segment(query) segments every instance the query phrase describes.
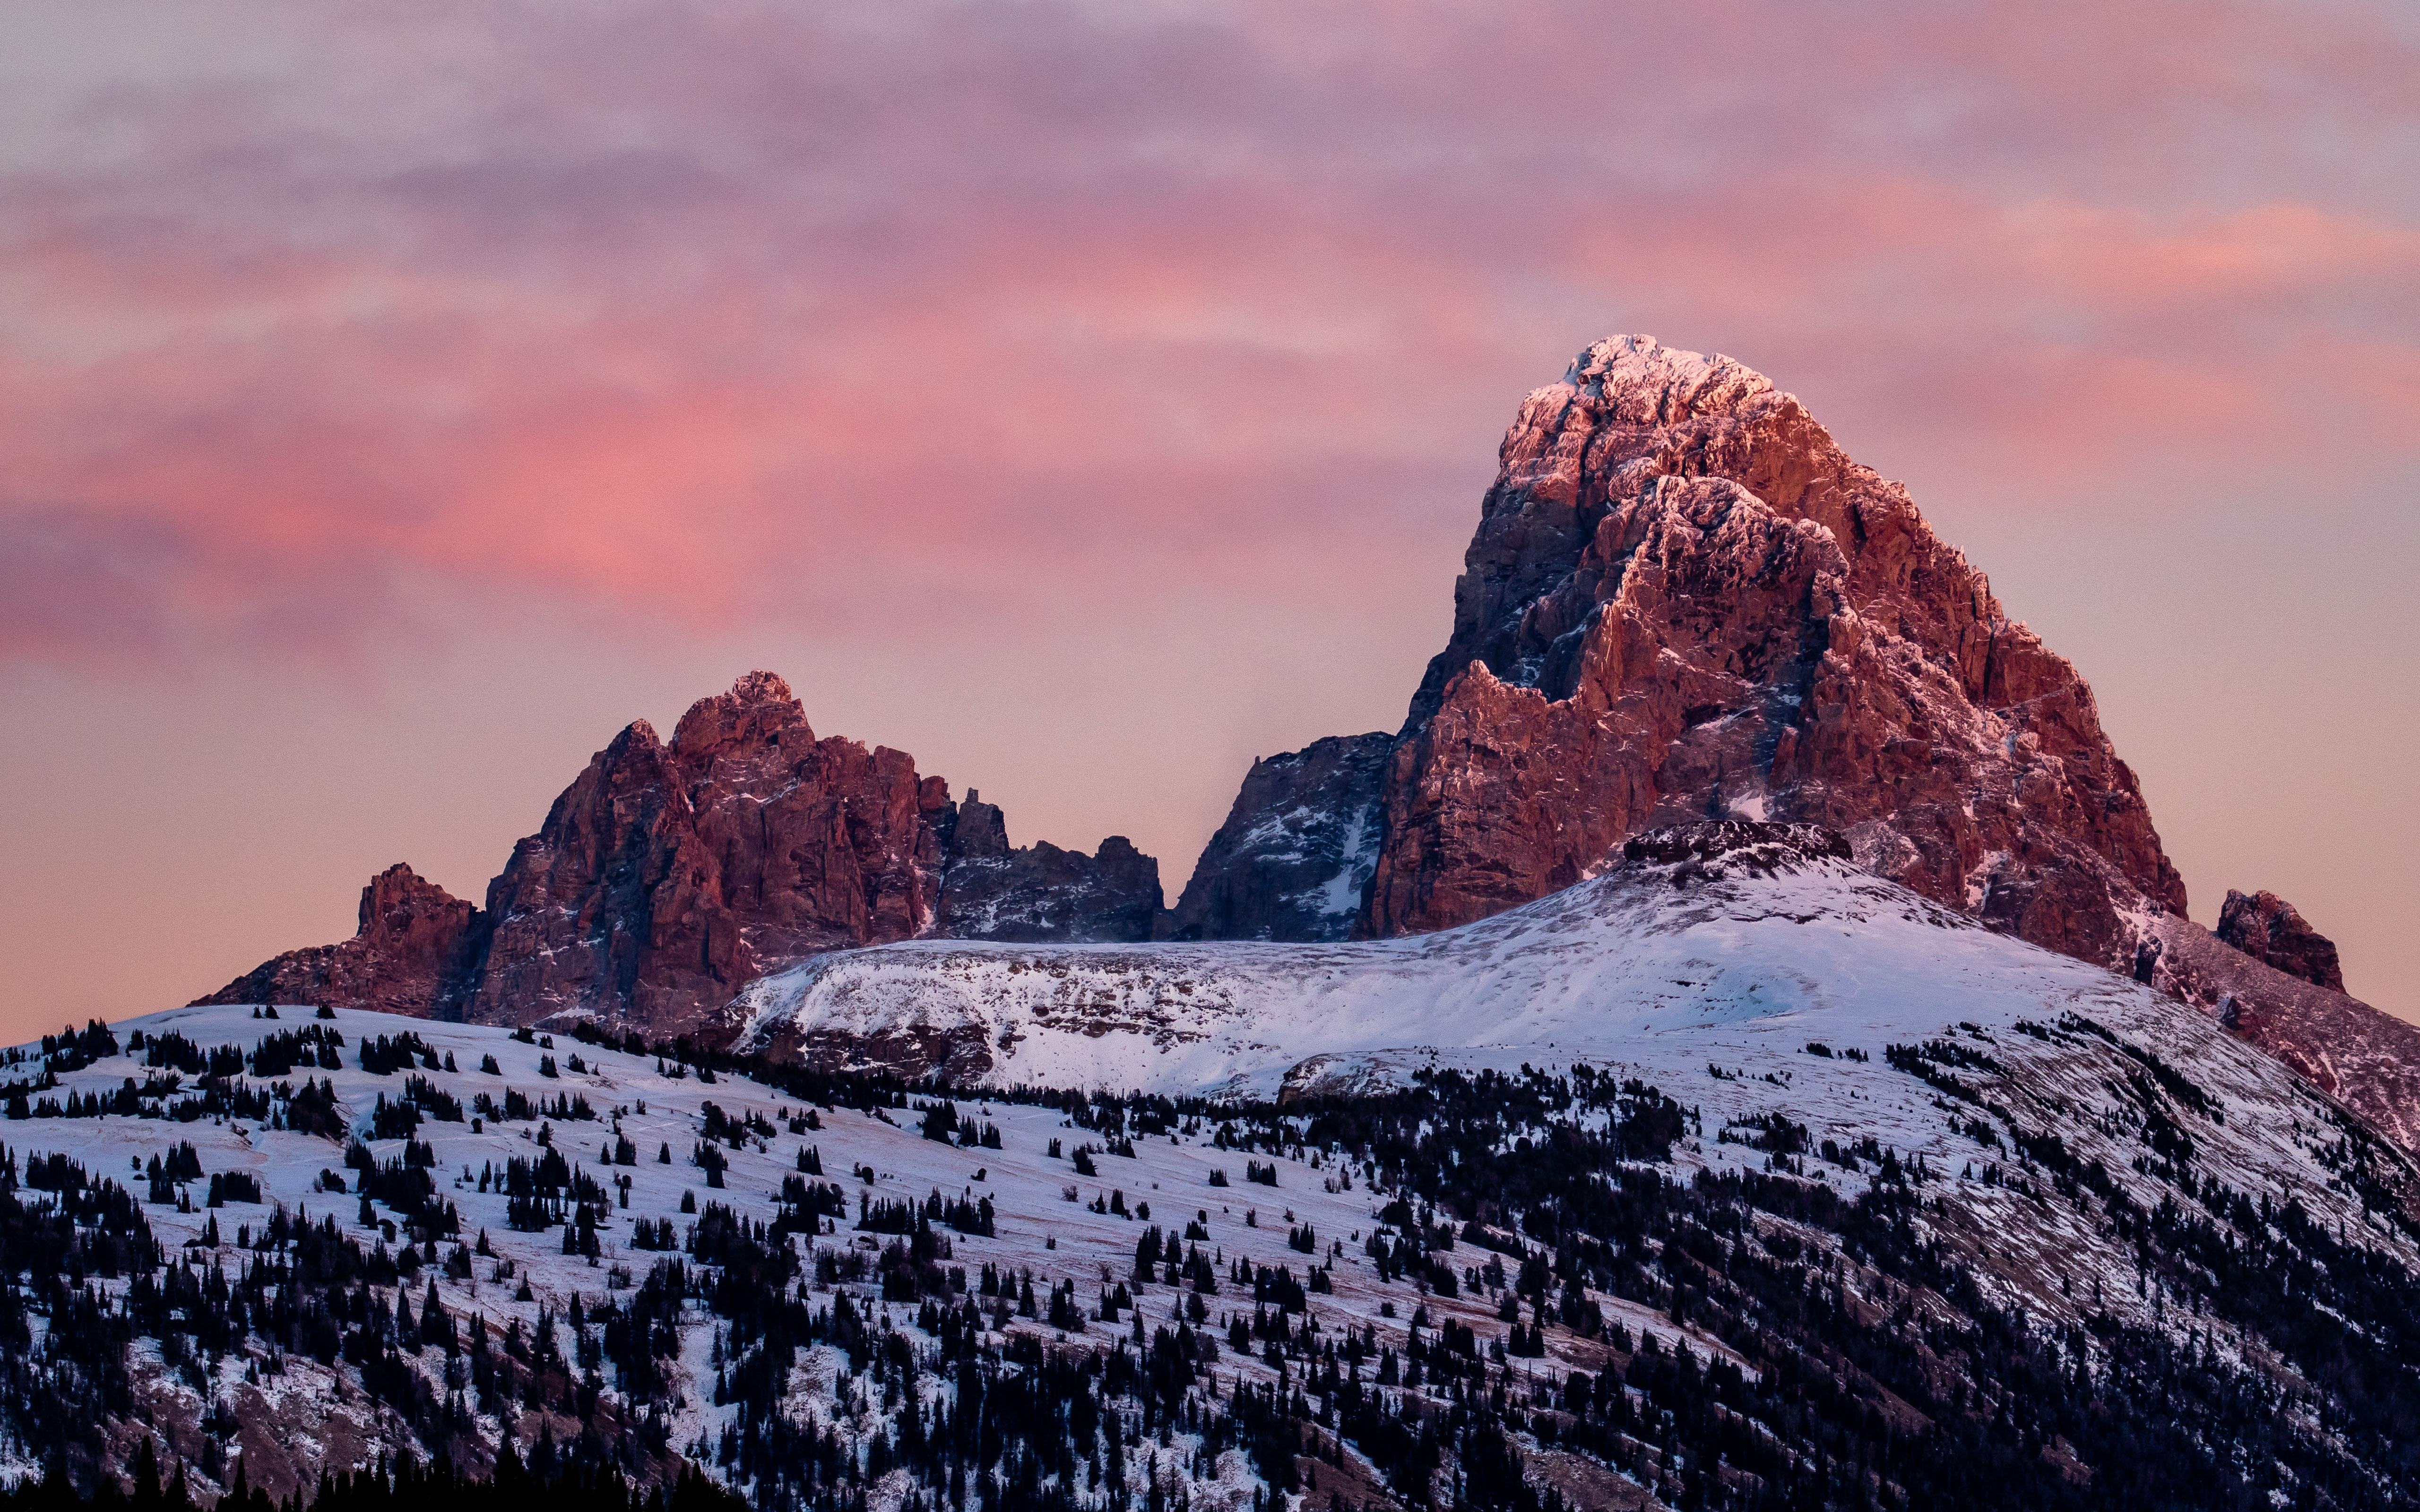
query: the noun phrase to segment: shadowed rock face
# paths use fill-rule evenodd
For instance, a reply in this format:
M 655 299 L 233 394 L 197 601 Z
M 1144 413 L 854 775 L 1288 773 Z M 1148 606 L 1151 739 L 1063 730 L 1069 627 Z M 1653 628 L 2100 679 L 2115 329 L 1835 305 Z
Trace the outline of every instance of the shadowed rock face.
M 253 970 L 201 1003 L 334 1002 L 383 1011 L 433 1017 L 459 1004 L 486 934 L 484 918 L 472 903 L 418 876 L 408 865 L 398 863 L 377 875 L 362 891 L 357 935 L 340 943 L 287 952 Z
M 1824 859 L 1852 861 L 1854 854 L 1844 837 L 1818 825 L 1769 824 L 1728 819 L 1677 825 L 1632 839 L 1622 846 L 1622 859 L 1629 863 L 1676 867 L 1675 881 L 1681 884 L 1708 868 L 1731 867 L 1759 876 Z
M 1981 575 L 1928 526 L 1901 488 L 1851 460 L 1794 399 L 1741 364 L 1625 337 L 1592 346 L 1559 383 L 1530 394 L 1508 434 L 1456 594 L 1454 631 L 1418 691 L 1384 786 L 1385 834 L 1362 928 L 1378 936 L 1444 928 L 1532 899 L 1600 871 L 1629 836 L 1670 823 L 1730 817 L 1812 822 L 1847 835 L 1861 863 L 2035 943 L 2112 965 L 2132 962 L 2137 914 L 2183 908 L 2184 888 L 2163 851 L 2134 779 L 2102 732 L 2091 692 L 2075 670 L 2004 614 Z
M 1252 939 L 1306 942 L 1348 938 L 1374 865 L 1381 825 L 1379 802 L 1394 738 L 1384 733 L 1323 739 L 1301 750 L 1256 760 L 1224 822 L 1205 849 L 1168 923 L 1166 933 L 1175 939 Z
M 2218 939 L 2290 977 L 2342 993 L 2343 980 L 2335 944 L 2315 931 L 2290 903 L 2266 890 L 2250 895 L 2231 890 L 2226 896 L 2215 933 Z
M 1125 836 L 1108 836 L 1093 856 L 1043 842 L 1014 850 L 1008 845 L 1003 812 L 970 790 L 950 826 L 949 861 L 931 933 L 937 937 L 1013 942 L 1131 943 L 1149 939 L 1163 903 L 1156 860 L 1138 851 Z
M 537 833 L 519 842 L 480 911 L 396 868 L 365 893 L 363 933 L 350 942 L 280 956 L 207 1000 L 314 1002 L 514 1025 L 583 1014 L 662 1036 L 690 1032 L 749 980 L 828 949 L 909 938 L 979 917 L 1007 919 L 1015 939 L 1146 939 L 1160 902 L 1156 862 L 1115 837 L 1093 858 L 1046 846 L 1010 853 L 1000 810 L 974 798 L 954 806 L 942 778 L 920 776 L 908 753 L 815 734 L 783 680 L 759 671 L 689 709 L 667 745 L 644 719 L 625 728 L 558 798 Z M 969 896 L 952 898 L 951 876 L 963 878 Z

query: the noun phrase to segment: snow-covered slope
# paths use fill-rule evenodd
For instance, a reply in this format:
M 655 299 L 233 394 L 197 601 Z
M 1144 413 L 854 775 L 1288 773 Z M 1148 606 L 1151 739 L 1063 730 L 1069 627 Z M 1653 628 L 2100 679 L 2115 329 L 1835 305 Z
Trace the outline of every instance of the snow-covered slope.
M 1856 866 L 1838 839 L 1810 827 L 1726 823 L 1668 832 L 1632 844 L 1633 858 L 1599 878 L 1474 924 L 1414 938 L 1332 944 L 1178 943 L 1137 947 L 998 946 L 924 941 L 833 953 L 752 984 L 732 1006 L 740 1046 L 799 1056 L 817 1064 L 943 1072 L 954 1081 L 1267 1095 L 1311 1079 L 1432 1063 L 1510 1066 L 1584 1059 L 1702 1076 L 1708 1059 L 1805 1068 L 1808 1041 L 1869 1049 L 1921 1039 L 1962 1018 L 2002 1031 L 2019 1018 L 2051 1021 L 2069 1009 L 2192 1032 L 2174 1005 L 2102 969 L 2003 936 Z
M 1623 863 L 1604 876 L 1483 921 L 1423 937 L 1332 945 L 1168 944 L 1146 947 L 985 947 L 920 942 L 833 954 L 755 984 L 734 1005 L 743 1044 L 832 1069 L 880 1068 L 985 1086 L 1072 1086 L 1264 1099 L 1404 1086 L 1424 1068 L 1565 1071 L 1576 1063 L 1659 1087 L 1700 1111 L 1704 1137 L 1690 1155 L 1710 1167 L 1769 1168 L 1749 1121 L 1778 1117 L 1842 1146 L 1871 1138 L 1950 1173 L 1981 1174 L 2049 1134 L 2080 1161 L 2099 1160 L 2148 1209 L 2166 1191 L 2145 1163 L 2163 1123 L 2184 1116 L 2198 1158 L 2238 1190 L 2300 1199 L 2385 1238 L 2344 1177 L 2341 1130 L 2356 1121 L 2341 1105 L 2190 1008 L 2102 968 L 1999 934 L 1855 866 L 1839 838 L 1819 828 L 1726 822 L 1659 832 L 1631 842 Z M 2105 1238 L 1986 1181 L 1954 1188 L 1976 1233 L 1994 1231 L 2016 1290 L 2031 1290 L 2072 1266 L 2119 1265 Z M 1818 1170 L 1847 1193 L 1863 1189 L 1856 1174 Z M 2380 1146 L 2397 1181 L 2410 1162 Z
M 2011 1157 L 2010 1138 L 2052 1133 L 2157 1207 L 2162 1184 L 2138 1169 L 2149 1131 L 2177 1109 L 2146 1080 L 2155 1063 L 2184 1078 L 2211 1106 L 2192 1126 L 2203 1157 L 2235 1187 L 2337 1208 L 2363 1222 L 2329 1150 L 2349 1110 L 2191 1009 L 2117 975 L 1994 932 L 1856 867 L 1838 836 L 1802 825 L 1712 823 L 1637 839 L 1607 875 L 1458 930 L 1355 944 L 1160 944 L 1156 946 L 970 946 L 926 941 L 836 953 L 756 983 L 734 1004 L 742 1044 L 835 1070 L 891 1070 L 994 1087 L 1081 1087 L 1268 1099 L 1403 1087 L 1423 1069 L 1563 1071 L 1576 1063 L 1653 1084 L 1702 1111 L 1704 1165 L 1765 1168 L 1767 1157 L 1746 1138 L 1724 1143 L 1717 1131 L 1776 1115 L 1842 1145 L 1873 1138 L 1953 1173 Z M 1984 1226 L 2009 1221 L 2009 1252 L 2094 1248 L 2098 1240 L 1980 1187 L 1962 1190 Z M 1862 1190 L 1856 1176 L 1826 1171 L 1845 1190 Z M 1988 1104 L 1992 1140 L 1971 1133 Z
M 346 1143 L 358 1136 L 380 1165 L 404 1155 L 406 1139 L 370 1137 L 378 1102 L 399 1103 L 413 1076 L 460 1103 L 461 1121 L 423 1119 L 412 1137 L 433 1150 L 437 1197 L 459 1210 L 459 1242 L 489 1249 L 458 1278 L 438 1263 L 458 1242 L 431 1242 L 395 1296 L 419 1309 L 428 1283 L 456 1319 L 535 1334 L 545 1312 L 561 1323 L 576 1296 L 595 1304 L 623 1297 L 663 1254 L 633 1243 L 636 1224 L 670 1222 L 676 1258 L 703 1204 L 720 1203 L 758 1223 L 778 1217 L 780 1190 L 813 1149 L 823 1171 L 809 1182 L 841 1187 L 849 1211 L 799 1248 L 872 1255 L 891 1236 L 855 1231 L 861 1201 L 990 1200 L 995 1234 L 950 1233 L 955 1268 L 1030 1272 L 1038 1289 L 1074 1281 L 1081 1305 L 1094 1307 L 1106 1276 L 1127 1277 L 1142 1230 L 1202 1222 L 1224 1263 L 1308 1264 L 1287 1241 L 1297 1221 L 1342 1241 L 1371 1229 L 1373 1196 L 1349 1174 L 1264 1150 L 1279 1186 L 1247 1185 L 1242 1156 L 1211 1145 L 1205 1133 L 1134 1140 L 1132 1156 L 1116 1156 L 1050 1106 L 961 1101 L 960 1112 L 999 1131 L 999 1148 L 960 1148 L 923 1137 L 920 1110 L 820 1109 L 757 1082 L 727 1073 L 708 1085 L 686 1068 L 554 1036 L 521 1041 L 505 1029 L 342 1010 L 323 1024 L 345 1038 L 334 1070 L 301 1064 L 287 1077 L 231 1079 L 239 1088 L 326 1082 L 338 1097 L 343 1138 L 274 1127 L 256 1118 L 162 1116 L 196 1088 L 191 1075 L 174 1092 L 133 1039 L 178 1035 L 205 1051 L 226 1044 L 248 1054 L 266 1037 L 323 1026 L 308 1008 L 287 1006 L 273 1022 L 242 1006 L 177 1009 L 115 1026 L 125 1050 L 57 1075 L 3 1136 L 21 1164 L 56 1153 L 146 1197 L 149 1163 L 190 1142 L 203 1173 L 141 1208 L 167 1255 L 239 1273 L 276 1209 L 315 1223 L 333 1216 L 346 1237 L 397 1252 L 411 1241 L 384 1204 L 363 1225 L 359 1172 L 346 1168 Z M 250 1482 L 279 1492 L 392 1452 L 433 1453 L 363 1389 L 357 1372 L 289 1353 L 263 1375 L 264 1349 L 230 1350 L 197 1378 L 164 1367 L 154 1348 L 136 1341 L 146 1410 L 172 1453 L 201 1466 L 209 1404 L 223 1402 L 240 1426 L 227 1455 L 247 1464 Z M 537 1161 L 544 1138 L 617 1196 L 594 1258 L 564 1254 L 566 1227 L 515 1231 L 502 1176 L 512 1160 Z M 701 1308 L 684 1315 L 668 1443 L 709 1464 L 735 1409 L 715 1404 L 719 1320 Z M 799 1363 L 794 1401 L 800 1418 L 831 1427 L 846 1359 L 826 1349 Z M 1362 1258 L 1341 1257 L 1330 1311 L 1377 1321 L 1382 1294 L 1413 1304 L 1408 1282 L 1381 1288 Z M 718 1147 L 727 1167 L 718 1187 L 693 1160 L 708 1126 L 708 1103 L 734 1120 L 763 1119 L 738 1148 Z M 474 1098 L 504 1102 L 510 1091 L 536 1103 L 583 1099 L 594 1119 L 496 1119 L 473 1113 Z M 373 1074 L 361 1064 L 365 1040 L 414 1034 L 438 1062 Z M 1230 1465 L 1193 1493 L 1198 1507 L 1249 1505 L 1251 1477 Z M 148 1083 L 140 1116 L 59 1117 L 56 1110 Z M 233 1174 L 256 1180 L 262 1199 L 206 1207 L 210 1181 Z M 825 1306 L 840 1289 L 890 1319 L 870 1266 L 860 1284 L 814 1287 Z M 442 1393 L 449 1361 L 432 1351 L 413 1365 Z M 1002 1333 L 1065 1338 L 1041 1319 L 1015 1319 Z M 880 1413 L 837 1425 L 847 1441 L 884 1427 Z M 1483 1324 L 1492 1316 L 1482 1302 L 1432 1309 Z M 0 1479 L 40 1473 L 39 1461 L 0 1458 Z M 471 1436 L 492 1446 L 504 1424 L 482 1415 Z M 1089 1144 L 1101 1174 L 1081 1176 L 1074 1155 Z M 1170 1322 L 1171 1288 L 1152 1302 L 1155 1324 Z M 1094 1341 L 1109 1345 L 1126 1330 L 1094 1321 Z M 42 1062 L 30 1057 L 8 1070 L 20 1086 Z M 617 1136 L 635 1147 L 636 1164 L 613 1164 Z M 1164 1453 L 1172 1468 L 1189 1452 L 1182 1438 Z M 515 1426 L 525 1446 L 537 1430 L 535 1419 Z M 915 1338 L 911 1304 L 894 1321 Z M 1114 1193 L 1119 1211 L 1093 1211 Z

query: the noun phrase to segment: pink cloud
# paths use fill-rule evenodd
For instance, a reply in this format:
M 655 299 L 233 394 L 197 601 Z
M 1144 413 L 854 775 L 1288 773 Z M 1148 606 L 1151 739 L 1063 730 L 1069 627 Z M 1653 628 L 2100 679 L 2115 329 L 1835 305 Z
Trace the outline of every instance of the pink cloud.
M 39 98 L 58 123 L 106 121 L 123 153 L 16 162 L 1 196 L 0 525 L 52 585 L 21 599 L 0 632 L 13 656 L 147 655 L 189 631 L 383 635 L 423 591 L 539 598 L 700 634 L 768 616 L 814 625 L 910 604 L 909 623 L 942 630 L 1024 611 L 1004 577 L 1141 594 L 1176 578 L 1246 599 L 1333 585 L 1405 523 L 1453 534 L 1513 400 L 1587 338 L 1621 327 L 1733 350 L 1849 421 L 1991 459 L 2005 486 L 2051 492 L 2197 448 L 2236 470 L 2333 438 L 2348 478 L 2410 460 L 2420 229 L 2345 141 L 2392 144 L 2413 41 L 2375 14 L 2135 5 L 2102 13 L 2088 35 L 1929 8 L 1863 27 L 1754 6 L 1689 12 L 1532 6 L 1409 15 L 1379 39 L 1343 13 L 1292 7 L 1153 18 L 1044 7 L 1008 23 L 960 11 L 820 24 L 741 9 L 707 24 L 617 12 L 572 37 L 516 11 L 317 23 L 288 39 L 314 67 L 287 77 L 209 57 L 140 85 L 68 78 Z

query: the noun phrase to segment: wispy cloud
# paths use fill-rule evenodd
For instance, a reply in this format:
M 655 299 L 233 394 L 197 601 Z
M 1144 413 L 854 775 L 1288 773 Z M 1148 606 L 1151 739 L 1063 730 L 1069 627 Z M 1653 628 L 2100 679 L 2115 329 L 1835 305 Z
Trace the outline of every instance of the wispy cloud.
M 1400 523 L 1407 491 L 1462 486 L 1470 455 L 1568 348 L 1617 326 L 1733 350 L 1819 399 L 1819 413 L 1991 458 L 2011 497 L 2197 450 L 2237 469 L 2332 438 L 2327 464 L 2350 475 L 2409 462 L 2420 407 L 2420 218 L 2412 200 L 2419 46 L 2390 10 L 2131 4 L 2080 18 L 1921 8 L 1840 16 L 1791 8 L 1450 7 L 1368 11 L 1317 6 L 721 8 L 167 9 L 117 25 L 46 18 L 8 78 L 12 141 L 0 193 L 0 524 L 23 587 L 0 621 L 0 656 L 78 659 L 154 656 L 197 634 L 311 649 L 391 632 L 415 590 L 545 598 L 701 634 L 768 614 L 812 625 L 905 605 L 911 623 L 956 629 L 1019 612 L 1004 575 L 1118 591 L 1178 575 L 1247 598 L 1335 579 Z

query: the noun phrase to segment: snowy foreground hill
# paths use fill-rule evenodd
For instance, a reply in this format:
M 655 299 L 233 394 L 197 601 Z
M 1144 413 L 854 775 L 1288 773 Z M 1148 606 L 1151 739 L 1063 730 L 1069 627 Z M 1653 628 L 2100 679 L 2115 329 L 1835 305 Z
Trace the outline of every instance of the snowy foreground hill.
M 1198 1119 L 1145 1138 L 1129 1126 L 1117 1154 L 1052 1106 L 965 1102 L 976 1141 L 969 1148 L 924 1137 L 925 1099 L 817 1105 L 766 1085 L 575 1041 L 359 1011 L 287 1007 L 271 1022 L 240 1006 L 177 1009 L 114 1026 L 122 1049 L 49 1077 L 32 1104 L 43 1113 L 133 1092 L 134 1116 L 31 1117 L 12 1128 L 23 1185 L 41 1189 L 54 1156 L 130 1188 L 166 1258 L 234 1273 L 255 1260 L 278 1208 L 299 1227 L 328 1223 L 371 1250 L 367 1276 L 383 1307 L 425 1316 L 429 1286 L 461 1335 L 471 1318 L 534 1340 L 548 1322 L 578 1375 L 566 1318 L 624 1303 L 659 1259 L 692 1256 L 701 1205 L 721 1204 L 753 1225 L 799 1224 L 783 1242 L 835 1257 L 806 1273 L 823 1306 L 853 1295 L 876 1332 L 893 1323 L 916 1337 L 917 1297 L 885 1299 L 877 1251 L 897 1235 L 858 1226 L 876 1205 L 943 1201 L 975 1210 L 931 1216 L 949 1244 L 948 1270 L 1019 1276 L 1001 1336 L 1062 1340 L 1067 1332 L 1015 1308 L 1072 1283 L 1078 1313 L 1098 1315 L 1105 1274 L 1132 1288 L 1138 1237 L 1155 1227 L 1173 1237 L 1196 1223 L 1219 1263 L 1307 1269 L 1312 1257 L 1288 1245 L 1290 1227 L 1354 1243 L 1323 1304 L 1332 1328 L 1379 1314 L 1382 1293 L 1413 1304 L 1408 1286 L 1380 1287 L 1357 1243 L 1373 1231 L 1373 1195 L 1330 1158 L 1270 1151 L 1277 1185 L 1249 1183 L 1244 1154 L 1213 1147 Z M 271 1491 L 427 1441 L 402 1412 L 361 1387 L 356 1361 L 325 1365 L 299 1352 L 226 1348 L 212 1360 L 138 1342 L 135 1395 L 143 1415 L 212 1479 L 237 1458 Z M 740 1410 L 713 1402 L 718 1368 L 736 1360 L 727 1319 L 678 1301 L 665 1318 L 678 1344 L 661 1364 L 669 1383 L 643 1434 L 713 1465 Z M 294 1129 L 294 1098 L 270 1098 L 270 1115 L 178 1117 L 178 1105 L 207 1101 L 209 1057 L 222 1045 L 247 1058 L 264 1040 L 299 1033 L 336 1037 L 333 1069 L 304 1063 L 275 1078 L 226 1075 L 227 1088 L 332 1088 L 341 1137 Z M 858 1441 L 897 1407 L 878 1384 L 851 1393 L 846 1349 L 807 1350 L 780 1386 L 783 1406 Z M 414 1206 L 369 1200 L 345 1152 L 357 1144 L 380 1172 L 422 1150 L 450 1234 L 411 1245 Z M 552 1149 L 569 1169 L 559 1195 L 597 1182 L 592 1227 L 566 1200 L 518 1220 L 506 1175 L 516 1161 L 537 1167 Z M 1231 1452 L 1194 1494 L 1206 1506 L 1249 1502 L 1251 1478 Z M 442 1399 L 455 1385 L 446 1355 L 432 1349 L 407 1363 Z M 1190 1286 L 1146 1288 L 1144 1312 L 1163 1326 Z M 416 1128 L 379 1138 L 380 1103 L 417 1108 Z M 391 1072 L 364 1070 L 364 1049 L 400 1041 L 410 1047 Z M 188 1145 L 195 1166 L 156 1187 L 147 1173 Z M 39 1469 L 39 1435 L 19 1434 L 17 1473 Z M 551 1417 L 506 1409 L 527 1445 Z M 1095 1318 L 1078 1335 L 1105 1344 L 1131 1333 Z M 201 1053 L 204 1075 L 180 1075 L 172 1068 L 187 1044 Z M 256 1181 L 260 1200 L 225 1200 L 228 1177 Z M 492 1443 L 501 1416 L 473 1412 L 467 1428 Z M 476 1110 L 525 1099 L 532 1115 L 501 1119 Z M 1438 1305 L 1435 1314 L 1493 1318 L 1487 1307 Z M 569 1253 L 583 1227 L 594 1227 L 596 1255 Z M 129 1276 L 101 1276 L 99 1291 L 123 1298 Z M 469 1245 L 468 1274 L 450 1273 L 445 1260 Z M 568 1443 L 581 1425 L 553 1417 L 552 1429 Z M 1232 1284 L 1218 1291 L 1221 1318 L 1236 1306 Z M 1141 1445 L 1137 1460 L 1185 1456 Z M 37 1357 L 52 1329 L 32 1319 Z
M 237 1476 L 278 1493 L 386 1453 L 486 1468 L 506 1438 L 538 1469 L 605 1464 L 659 1483 L 687 1458 L 764 1507 L 1213 1509 L 1421 1506 L 2410 1505 L 2420 1499 L 2420 1247 L 2409 1165 L 2353 1118 L 2197 1014 L 2093 968 L 1994 936 L 1848 866 L 1820 833 L 1733 827 L 1664 838 L 1605 878 L 1494 920 L 1423 939 L 1356 947 L 886 948 L 830 958 L 751 997 L 751 1034 L 807 1065 L 338 1011 L 187 1008 L 12 1052 L 0 1208 L 0 1414 L 14 1472 L 116 1470 L 148 1435 L 205 1495 Z M 956 1086 L 880 1074 L 943 1066 Z

